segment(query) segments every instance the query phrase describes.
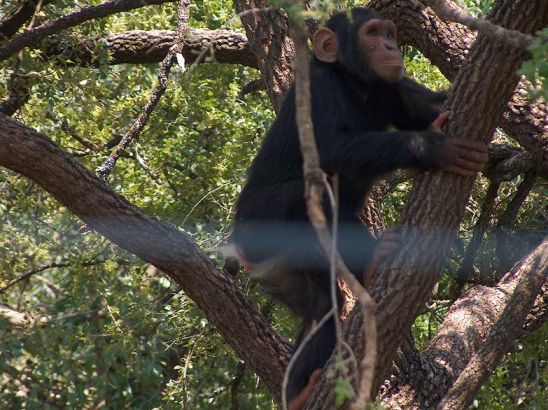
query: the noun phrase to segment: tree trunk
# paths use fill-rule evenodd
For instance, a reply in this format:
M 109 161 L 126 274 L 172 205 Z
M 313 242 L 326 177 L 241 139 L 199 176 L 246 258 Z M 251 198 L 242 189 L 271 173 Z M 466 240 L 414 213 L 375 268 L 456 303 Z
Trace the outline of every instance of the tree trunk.
M 385 265 L 378 273 L 370 289 L 372 295 L 378 303 L 377 316 L 379 345 L 376 379 L 376 387 L 380 386 L 388 372 L 403 337 L 429 298 L 431 290 L 436 283 L 449 246 L 462 217 L 474 180 L 441 172 L 420 175 L 415 184 L 403 216 L 402 224 L 406 229 L 401 250 L 390 264 Z M 462 138 L 474 138 L 488 143 L 518 81 L 516 71 L 527 56 L 524 50 L 512 48 L 501 40 L 494 42 L 480 35 L 474 44 L 457 77 L 447 105 L 455 117 L 449 122 L 447 132 L 451 135 Z M 512 16 L 514 28 L 529 34 L 545 26 L 548 12 L 543 0 L 521 0 L 512 2 L 499 2 L 498 14 Z M 307 403 L 306 409 L 335 409 L 333 390 L 326 383 L 325 372 L 316 389 L 316 393 Z M 359 360 L 364 352 L 360 313 L 356 309 L 346 324 L 345 333 Z M 499 53 L 503 46 L 506 53 Z
M 282 12 L 271 8 L 270 3 L 265 0 L 234 0 L 235 9 L 241 16 L 242 23 L 245 29 L 253 53 L 256 57 L 264 80 L 267 86 L 267 92 L 276 112 L 278 112 L 292 82 L 292 69 L 294 58 L 294 52 L 293 43 L 289 35 L 288 29 L 287 16 Z
M 425 351 L 419 356 L 406 356 L 411 359 L 412 365 L 407 367 L 405 372 L 399 372 L 397 379 L 388 384 L 382 394 L 382 403 L 389 408 L 420 409 L 437 407 L 441 399 L 452 404 L 449 408 L 462 408 L 471 401 L 477 391 L 519 333 L 528 313 L 547 278 L 548 272 L 548 240 L 542 244 L 516 265 L 495 287 L 477 286 L 470 289 L 465 295 L 452 305 L 436 336 Z M 445 396 L 448 391 L 453 391 L 449 396 Z

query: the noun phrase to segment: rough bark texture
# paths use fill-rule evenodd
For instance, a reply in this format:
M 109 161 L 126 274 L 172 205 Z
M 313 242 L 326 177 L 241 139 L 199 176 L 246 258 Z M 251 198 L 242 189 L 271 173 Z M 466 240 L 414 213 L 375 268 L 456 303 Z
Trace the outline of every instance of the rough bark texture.
M 395 22 L 398 27 L 398 38 L 401 43 L 416 47 L 437 66 L 448 79 L 453 80 L 457 74 L 466 57 L 475 38 L 476 34 L 467 28 L 458 24 L 441 21 L 431 10 L 420 3 L 407 0 L 372 0 L 369 5 L 383 13 Z M 548 165 L 548 107 L 546 103 L 530 103 L 527 99 L 526 85 L 522 80 L 517 87 L 508 105 L 500 124 L 506 132 L 532 154 L 538 163 L 546 169 Z M 493 22 L 507 28 L 516 29 L 512 15 L 498 12 L 496 6 L 489 18 Z M 481 78 L 478 82 L 479 87 L 483 88 Z M 545 9 L 540 12 L 545 13 Z
M 136 64 L 158 63 L 164 59 L 173 43 L 176 35 L 176 31 L 143 31 L 138 30 L 113 34 L 103 38 L 74 38 L 69 40 L 53 37 L 44 42 L 41 47 L 45 58 L 59 56 L 64 60 L 69 59 L 78 65 L 100 64 L 100 51 L 105 51 L 109 52 L 108 64 L 121 64 L 125 63 Z M 221 63 L 236 64 L 257 68 L 257 60 L 251 51 L 245 35 L 227 30 L 190 29 L 184 39 L 182 53 L 187 63 L 193 63 L 206 45 L 211 44 L 214 54 L 210 56 L 216 61 Z
M 493 288 L 481 286 L 472 289 L 459 303 L 452 307 L 453 313 L 449 315 L 449 322 L 442 325 L 436 337 L 425 352 L 425 356 L 428 361 L 444 368 L 448 376 L 447 381 L 451 382 L 451 387 L 439 405 L 439 409 L 452 409 L 465 408 L 470 405 L 478 389 L 483 384 L 512 344 L 535 300 L 548 276 L 548 238 L 527 258 L 520 263 Z M 465 364 L 465 368 L 455 366 Z M 448 361 L 448 352 L 452 355 Z M 437 379 L 438 386 L 441 381 Z M 455 312 L 460 308 L 461 312 Z
M 71 27 L 73 27 L 93 19 L 103 18 L 110 15 L 121 12 L 128 11 L 145 6 L 161 4 L 176 1 L 174 0 L 110 0 L 98 5 L 86 7 L 57 19 L 49 21 L 37 27 L 14 36 L 8 43 L 0 47 L 0 61 L 3 61 L 24 48 L 33 46 L 49 36 Z
M 279 395 L 283 375 L 290 353 L 290 346 L 267 323 L 263 315 L 256 311 L 249 300 L 238 288 L 233 279 L 216 268 L 212 261 L 200 251 L 186 235 L 175 227 L 147 215 L 117 195 L 113 191 L 87 172 L 75 159 L 63 152 L 45 136 L 0 113 L 0 165 L 27 176 L 45 189 L 90 227 L 121 247 L 152 264 L 172 277 L 204 313 L 207 318 L 219 331 L 236 352 L 265 383 L 275 396 Z
M 0 19 L 0 39 L 4 39 L 9 38 L 15 34 L 28 20 L 30 20 L 34 13 L 39 0 L 27 0 L 21 2 L 17 8 L 12 12 L 5 15 Z M 42 6 L 48 4 L 51 0 L 42 0 Z
M 360 219 L 368 226 L 371 233 L 377 238 L 379 238 L 386 227 L 385 226 L 381 211 L 382 199 L 384 195 L 381 189 L 377 187 L 366 197 Z
M 436 408 L 447 391 L 453 386 L 459 393 L 446 400 L 454 404 L 446 408 L 465 408 L 467 402 L 473 399 L 474 394 L 507 351 L 519 331 L 538 294 L 547 278 L 548 270 L 548 242 L 544 241 L 541 245 L 514 267 L 495 287 L 477 286 L 471 289 L 451 307 L 436 336 L 425 351 L 419 356 L 406 356 L 412 364 L 394 378 L 392 385 L 388 384 L 382 394 L 383 404 L 389 408 L 401 408 L 412 409 Z M 469 382 L 462 386 L 463 378 Z
M 264 80 L 267 86 L 267 92 L 276 112 L 278 112 L 292 82 L 292 68 L 294 57 L 293 43 L 289 35 L 287 17 L 284 13 L 271 9 L 268 0 L 234 0 L 236 11 L 241 14 L 241 19 L 249 40 L 252 51 L 256 58 Z
M 14 71 L 10 76 L 7 83 L 7 93 L 0 103 L 0 112 L 10 116 L 14 114 L 18 110 L 30 99 L 31 93 L 29 82 L 29 76 L 25 75 L 20 75 Z
M 474 179 L 454 176 L 446 173 L 433 173 L 418 177 L 405 210 L 402 223 L 407 229 L 403 238 L 403 246 L 389 266 L 385 266 L 377 274 L 371 287 L 371 293 L 378 302 L 379 344 L 376 386 L 380 385 L 389 370 L 403 336 L 421 310 L 438 278 L 449 244 L 462 217 Z M 455 115 L 448 125 L 447 133 L 459 137 L 472 137 L 488 143 L 518 81 L 515 73 L 527 55 L 521 50 L 514 50 L 504 45 L 506 53 L 500 53 L 501 45 L 487 40 L 480 35 L 472 47 L 455 80 L 454 91 L 449 97 L 448 106 Z M 498 7 L 498 14 L 514 21 L 511 28 L 530 33 L 546 25 L 548 14 L 544 0 L 521 1 L 501 2 Z M 359 358 L 364 354 L 360 312 L 355 312 L 348 320 L 345 333 Z M 306 408 L 313 409 L 325 409 L 334 408 L 334 394 L 323 378 Z

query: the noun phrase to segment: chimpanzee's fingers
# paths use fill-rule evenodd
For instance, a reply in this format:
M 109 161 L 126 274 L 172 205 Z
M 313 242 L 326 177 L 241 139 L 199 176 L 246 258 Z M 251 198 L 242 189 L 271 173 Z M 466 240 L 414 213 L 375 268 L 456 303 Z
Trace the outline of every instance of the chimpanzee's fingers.
M 488 152 L 488 146 L 484 142 L 475 140 L 459 138 L 450 138 L 449 142 L 457 146 L 468 149 L 474 150 L 479 152 L 486 153 Z
M 432 123 L 430 127 L 430 128 L 438 132 L 442 132 L 441 129 L 446 120 L 448 119 L 450 115 L 450 111 L 448 111 L 441 113 Z
M 484 167 L 484 163 L 482 162 L 478 162 L 472 161 L 466 158 L 460 157 L 456 157 L 455 159 L 454 157 L 453 165 L 455 165 L 461 168 L 477 172 L 481 171 Z
M 478 173 L 475 171 L 471 171 L 471 170 L 454 165 L 450 165 L 452 166 L 445 167 L 444 170 L 455 174 L 468 177 L 472 177 L 476 175 Z
M 464 149 L 460 148 L 458 152 L 458 156 L 467 160 L 478 163 L 483 164 L 487 162 L 488 158 L 488 154 L 483 152 L 473 151 L 475 150 Z

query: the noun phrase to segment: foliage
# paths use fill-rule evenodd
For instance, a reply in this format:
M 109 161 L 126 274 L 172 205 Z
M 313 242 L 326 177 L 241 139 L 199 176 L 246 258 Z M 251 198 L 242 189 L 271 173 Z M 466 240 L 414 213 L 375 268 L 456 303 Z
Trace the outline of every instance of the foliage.
M 529 60 L 524 62 L 518 74 L 523 75 L 531 82 L 530 95 L 531 99 L 536 99 L 540 98 L 548 102 L 548 27 L 540 30 L 536 33 L 533 41 L 528 50 L 531 52 L 532 58 Z
M 41 271 L 0 295 L 1 304 L 30 315 L 33 324 L 27 329 L 15 329 L 6 322 L 0 321 L 0 408 L 77 408 L 103 406 L 114 408 L 149 408 L 187 403 L 194 409 L 230 403 L 230 386 L 238 360 L 184 294 L 168 297 L 178 290 L 170 280 L 83 227 L 81 223 L 34 184 L 2 168 L 0 172 L 0 288 L 26 272 L 53 264 L 64 265 Z M 240 88 L 259 73 L 249 69 L 212 63 L 197 67 L 188 76 L 173 70 L 167 92 L 138 141 L 119 162 L 109 183 L 114 189 L 147 212 L 180 225 L 204 248 L 217 258 L 216 247 L 226 239 L 231 210 L 246 169 L 273 115 L 265 95 L 252 95 L 244 99 L 239 97 Z M 39 49 L 23 53 L 18 70 L 31 78 L 34 95 L 18 115 L 22 121 L 47 134 L 62 147 L 78 156 L 92 173 L 110 151 L 103 146 L 111 139 L 124 134 L 142 108 L 156 82 L 157 66 L 101 65 L 99 69 L 65 66 L 71 61 L 41 61 Z M 132 29 L 174 29 L 175 3 L 156 7 L 148 7 L 85 24 L 71 30 L 72 35 L 100 35 Z M 193 3 L 191 27 L 230 28 L 235 22 L 231 3 L 210 1 Z M 243 375 L 241 400 L 262 408 L 270 407 L 272 399 L 248 369 Z M 74 10 L 75 2 L 56 2 L 43 7 L 43 16 L 60 16 Z M 10 73 L 8 66 L 1 68 L 2 84 Z

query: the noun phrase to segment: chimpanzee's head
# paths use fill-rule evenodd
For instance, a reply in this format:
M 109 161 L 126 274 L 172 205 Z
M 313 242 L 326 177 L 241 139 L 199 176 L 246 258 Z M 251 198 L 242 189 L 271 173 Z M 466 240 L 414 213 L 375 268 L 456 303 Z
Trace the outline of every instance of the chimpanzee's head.
M 314 54 L 317 60 L 327 63 L 337 63 L 351 73 L 369 80 L 381 79 L 387 82 L 398 82 L 403 76 L 403 65 L 401 52 L 398 46 L 396 34 L 396 27 L 394 23 L 379 13 L 365 8 L 354 8 L 349 15 L 344 12 L 333 15 L 327 22 L 325 27 L 319 29 L 314 36 Z

